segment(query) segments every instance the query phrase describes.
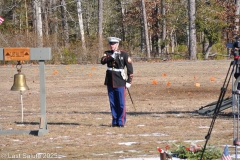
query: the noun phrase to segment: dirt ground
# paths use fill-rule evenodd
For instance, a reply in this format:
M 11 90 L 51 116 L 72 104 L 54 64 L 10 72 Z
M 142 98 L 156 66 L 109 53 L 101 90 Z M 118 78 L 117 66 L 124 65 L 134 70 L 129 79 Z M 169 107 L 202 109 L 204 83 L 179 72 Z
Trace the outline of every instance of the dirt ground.
M 196 112 L 199 108 L 217 100 L 231 61 L 231 60 L 212 61 L 205 61 L 147 62 L 134 62 L 134 77 L 130 92 L 136 108 L 136 112 L 128 95 L 127 96 L 127 122 L 124 128 L 109 127 L 111 123 L 111 114 L 107 94 L 106 86 L 103 85 L 105 74 L 106 66 L 101 64 L 81 65 L 45 65 L 46 85 L 46 100 L 48 128 L 49 132 L 43 136 L 25 135 L 0 135 L 1 140 L 0 147 L 0 159 L 12 159 L 30 157 L 33 159 L 35 155 L 48 155 L 48 158 L 83 159 L 117 159 L 146 157 L 159 157 L 157 147 L 163 148 L 167 145 L 171 146 L 173 142 L 179 144 L 189 144 L 193 142 L 199 145 L 204 145 L 205 141 L 205 137 L 208 132 L 212 117 L 200 115 Z M 39 64 L 23 64 L 22 73 L 26 74 L 27 84 L 31 90 L 23 91 L 24 121 L 23 126 L 21 123 L 21 114 L 20 91 L 9 91 L 13 83 L 13 77 L 17 72 L 15 66 L 10 65 L 0 66 L 1 75 L 0 92 L 0 123 L 3 130 L 39 130 L 40 106 L 40 92 Z M 227 143 L 232 151 L 231 145 L 233 144 L 233 117 L 225 115 L 231 112 L 230 108 L 218 116 L 216 121 L 208 144 L 217 146 L 222 150 Z M 225 97 L 231 95 L 231 83 Z

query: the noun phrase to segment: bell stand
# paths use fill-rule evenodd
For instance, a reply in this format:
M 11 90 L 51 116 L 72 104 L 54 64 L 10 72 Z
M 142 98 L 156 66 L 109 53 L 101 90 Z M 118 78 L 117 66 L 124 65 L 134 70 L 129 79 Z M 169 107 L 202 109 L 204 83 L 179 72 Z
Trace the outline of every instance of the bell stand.
M 234 79 L 233 73 L 240 75 L 240 56 L 238 56 L 237 59 L 233 59 L 235 60 L 231 62 L 221 90 L 218 100 L 216 104 L 216 108 L 215 108 L 211 124 L 210 125 L 208 133 L 205 137 L 206 140 L 202 152 L 200 160 L 202 160 L 209 138 L 210 140 L 211 132 L 212 132 L 215 121 L 220 111 L 221 105 L 224 99 L 225 94 L 227 90 L 230 81 L 232 78 L 232 106 L 233 124 L 233 145 L 235 146 L 235 150 L 236 160 L 237 158 L 238 153 L 237 149 L 240 144 L 239 133 L 240 125 L 239 121 L 240 117 L 240 113 L 239 109 L 240 109 L 239 105 L 240 101 L 240 90 L 237 89 L 240 82 L 240 76 L 238 76 L 234 83 Z
M 52 59 L 51 48 L 0 48 L 0 60 L 11 61 L 9 60 L 15 61 L 24 59 L 25 60 L 37 60 L 39 61 L 40 81 L 40 119 L 39 130 L 2 130 L 1 123 L 0 126 L 0 135 L 5 135 L 26 134 L 31 134 L 35 135 L 42 136 L 48 133 L 47 121 L 46 112 L 46 101 L 45 76 L 45 60 L 50 60 Z

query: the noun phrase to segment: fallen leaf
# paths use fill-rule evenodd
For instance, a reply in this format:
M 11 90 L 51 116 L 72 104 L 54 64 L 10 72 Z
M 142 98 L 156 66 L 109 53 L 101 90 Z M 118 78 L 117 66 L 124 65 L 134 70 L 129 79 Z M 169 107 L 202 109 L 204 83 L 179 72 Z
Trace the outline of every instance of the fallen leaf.
M 53 75 L 56 75 L 58 72 L 56 69 L 53 73 Z
M 167 82 L 167 86 L 170 86 L 171 84 L 171 82 Z
M 156 85 L 157 83 L 156 79 L 155 81 L 154 79 L 152 82 L 153 85 Z
M 215 79 L 216 78 L 212 77 L 211 76 L 210 81 L 214 82 L 212 81 L 215 81 Z

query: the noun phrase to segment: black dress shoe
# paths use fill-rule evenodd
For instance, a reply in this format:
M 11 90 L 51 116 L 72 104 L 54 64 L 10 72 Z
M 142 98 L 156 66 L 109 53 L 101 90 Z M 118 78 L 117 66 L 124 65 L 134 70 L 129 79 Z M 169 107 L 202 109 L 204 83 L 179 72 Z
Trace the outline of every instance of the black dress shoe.
M 118 125 L 116 124 L 112 124 L 111 127 L 118 127 Z

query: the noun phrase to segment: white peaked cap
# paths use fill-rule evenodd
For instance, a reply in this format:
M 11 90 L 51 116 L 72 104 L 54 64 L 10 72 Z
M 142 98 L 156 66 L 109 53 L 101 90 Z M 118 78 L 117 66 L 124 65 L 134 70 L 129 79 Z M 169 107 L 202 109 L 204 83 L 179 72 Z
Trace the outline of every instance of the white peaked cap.
M 114 42 L 119 43 L 120 40 L 121 42 L 121 39 L 116 37 L 108 37 L 108 41 L 110 42 Z

